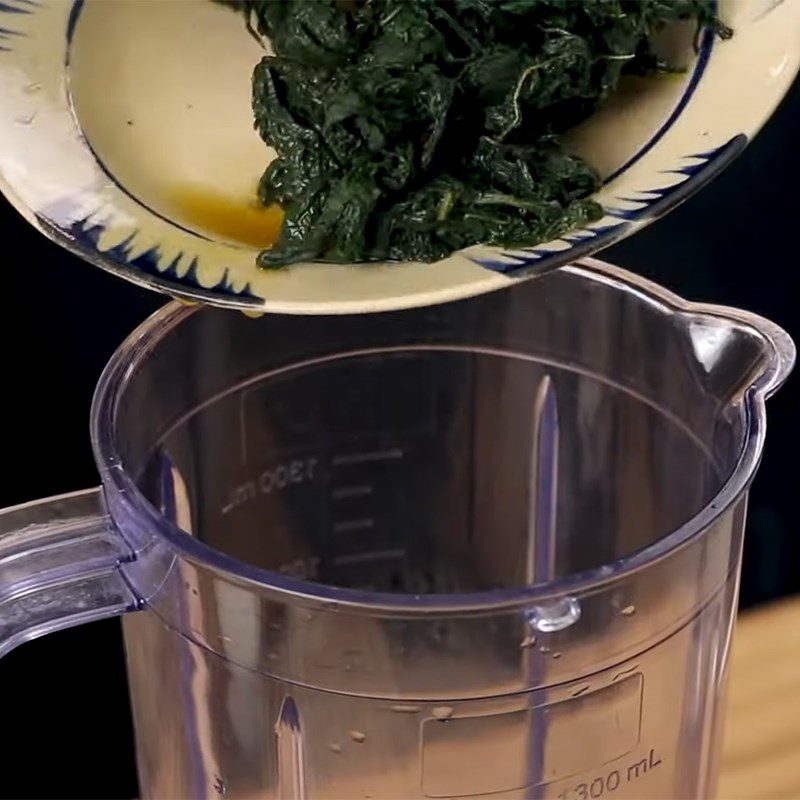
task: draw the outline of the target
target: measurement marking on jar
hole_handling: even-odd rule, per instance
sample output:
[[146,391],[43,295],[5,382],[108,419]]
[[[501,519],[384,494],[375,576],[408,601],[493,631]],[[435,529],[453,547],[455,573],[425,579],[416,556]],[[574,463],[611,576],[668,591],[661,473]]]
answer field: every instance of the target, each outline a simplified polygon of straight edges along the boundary
[[353,498],[371,495],[373,491],[373,487],[370,485],[354,485],[335,488],[332,490],[331,495],[332,499],[337,500]]
[[224,515],[260,496],[266,496],[283,491],[289,486],[314,481],[316,474],[317,458],[312,457],[303,459],[294,459],[263,470],[253,478],[236,485],[230,490],[228,498],[219,511]]
[[370,451],[357,453],[341,454],[333,456],[332,461],[332,466],[343,466],[373,462],[398,459],[402,458],[404,454],[402,449],[398,448],[392,448],[384,450]]
[[405,549],[391,549],[387,550],[375,551],[338,556],[333,559],[333,566],[344,566],[370,562],[374,561],[395,559],[405,557]]
[[575,784],[557,794],[558,800],[596,800],[613,793],[623,785],[631,784],[644,777],[662,764],[662,759],[657,755],[655,749],[650,749],[648,754],[636,761],[631,761],[619,768],[597,776],[587,781]]
[[374,519],[370,517],[371,518],[364,518],[344,521],[333,524],[333,533],[344,533],[362,530],[370,529],[374,527]]

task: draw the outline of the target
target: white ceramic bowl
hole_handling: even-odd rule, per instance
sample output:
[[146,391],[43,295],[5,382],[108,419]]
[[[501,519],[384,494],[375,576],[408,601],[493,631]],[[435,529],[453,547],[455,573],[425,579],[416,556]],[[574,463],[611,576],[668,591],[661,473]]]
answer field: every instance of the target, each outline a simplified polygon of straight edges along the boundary
[[719,16],[736,30],[733,39],[722,43],[708,31],[684,75],[642,81],[617,94],[597,115],[571,134],[572,145],[607,177],[597,197],[607,212],[598,223],[522,252],[475,246],[435,264],[332,265],[304,264],[276,272],[256,268],[257,242],[278,224],[275,216],[255,206],[255,188],[270,154],[253,130],[250,102],[251,70],[263,52],[245,30],[241,17],[207,0],[0,0],[0,188],[31,224],[87,260],[132,281],[178,297],[249,310],[300,313],[352,313],[408,307],[451,300],[493,290],[596,251],[628,235],[680,203],[728,164],[763,124],[787,90],[800,65],[800,0],[719,0]]

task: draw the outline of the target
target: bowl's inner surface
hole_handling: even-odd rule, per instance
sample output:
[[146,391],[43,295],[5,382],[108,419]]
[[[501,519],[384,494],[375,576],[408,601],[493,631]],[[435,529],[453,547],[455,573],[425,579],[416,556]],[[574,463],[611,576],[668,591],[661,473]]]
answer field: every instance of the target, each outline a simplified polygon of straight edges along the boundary
[[[280,224],[280,214],[257,207],[255,187],[272,154],[254,131],[250,101],[252,69],[265,52],[247,32],[241,16],[208,0],[193,3],[87,0],[80,14],[71,44],[69,82],[77,120],[90,146],[115,181],[147,207],[180,225],[212,237],[262,248],[272,243]],[[629,80],[594,117],[569,134],[569,144],[607,177],[645,144],[673,110],[689,79],[690,72],[644,80]],[[687,27],[663,45],[681,64],[690,60],[692,31]]]
[[77,120],[91,148],[120,186],[153,210],[184,227],[261,248],[273,242],[281,217],[258,206],[255,194],[259,178],[272,154],[254,131],[250,100],[252,69],[265,52],[247,32],[241,16],[211,2],[143,2],[139,0],[89,1],[83,8],[72,40],[69,81]]

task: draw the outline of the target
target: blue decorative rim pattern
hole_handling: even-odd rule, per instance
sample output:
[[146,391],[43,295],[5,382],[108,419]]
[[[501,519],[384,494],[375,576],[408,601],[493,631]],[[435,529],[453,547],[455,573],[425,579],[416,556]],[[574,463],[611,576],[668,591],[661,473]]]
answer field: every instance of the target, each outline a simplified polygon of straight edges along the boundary
[[[118,244],[105,250],[98,248],[98,241],[105,227],[102,223],[90,222],[90,216],[78,221],[65,230],[55,226],[45,217],[37,215],[37,222],[48,237],[80,255],[87,261],[109,269],[108,264],[116,266],[110,270],[124,278],[132,266],[139,273],[149,276],[147,284],[176,298],[190,300],[202,300],[212,303],[221,295],[236,299],[237,307],[259,309],[262,305],[262,298],[252,292],[250,283],[238,290],[231,285],[228,268],[224,271],[222,277],[215,285],[203,286],[197,278],[197,259],[193,258],[187,273],[177,274],[177,263],[184,255],[181,251],[166,268],[159,267],[160,250],[155,246],[133,258],[127,257],[135,232]],[[181,285],[191,287],[182,291]]]
[[502,253],[503,260],[475,259],[475,263],[506,275],[522,276],[527,268],[540,272],[543,268],[554,268],[599,251],[624,237],[632,223],[658,217],[677,206],[720,172],[747,147],[748,139],[744,134],[739,134],[724,145],[706,153],[690,155],[685,159],[701,162],[669,170],[669,174],[685,176],[684,180],[665,188],[649,190],[647,201],[624,198],[618,198],[624,202],[638,203],[641,207],[634,210],[605,206],[606,215],[621,220],[597,227],[584,229],[565,234],[559,241],[566,242],[570,245],[569,249],[554,252],[538,247],[528,248],[518,251]]

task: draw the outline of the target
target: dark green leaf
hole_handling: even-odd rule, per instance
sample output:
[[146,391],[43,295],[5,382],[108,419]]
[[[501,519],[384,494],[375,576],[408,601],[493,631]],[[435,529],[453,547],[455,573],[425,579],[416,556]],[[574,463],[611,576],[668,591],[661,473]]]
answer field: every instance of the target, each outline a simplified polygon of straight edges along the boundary
[[602,209],[590,199],[601,183],[591,166],[564,150],[557,136],[592,113],[627,72],[641,74],[663,69],[651,44],[651,36],[669,24],[688,20],[725,38],[732,34],[714,15],[712,0],[237,0],[227,3],[239,9],[271,44],[274,55],[265,57],[253,75],[253,106],[257,131],[278,154],[261,179],[260,196],[265,203],[281,203],[286,216],[278,243],[259,257],[259,264],[272,268],[303,260],[346,262],[385,260],[433,261],[475,243],[526,247],[552,238],[602,216]]

